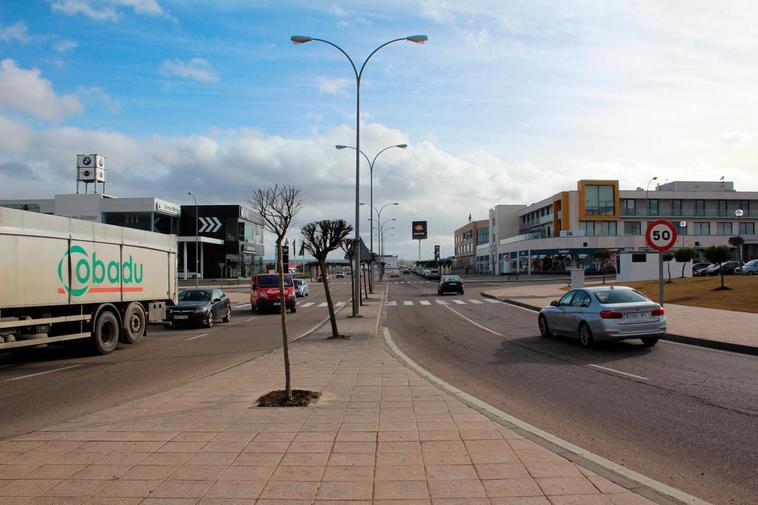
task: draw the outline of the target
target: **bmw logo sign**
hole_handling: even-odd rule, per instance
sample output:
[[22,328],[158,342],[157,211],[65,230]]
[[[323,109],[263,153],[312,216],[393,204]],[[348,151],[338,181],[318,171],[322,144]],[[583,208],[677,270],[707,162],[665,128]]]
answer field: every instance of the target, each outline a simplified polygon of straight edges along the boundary
[[84,165],[90,165],[92,160],[91,159],[89,156],[85,156],[82,161]]
[[104,163],[104,161],[101,157],[99,160],[98,158],[98,163],[99,167],[103,167]]

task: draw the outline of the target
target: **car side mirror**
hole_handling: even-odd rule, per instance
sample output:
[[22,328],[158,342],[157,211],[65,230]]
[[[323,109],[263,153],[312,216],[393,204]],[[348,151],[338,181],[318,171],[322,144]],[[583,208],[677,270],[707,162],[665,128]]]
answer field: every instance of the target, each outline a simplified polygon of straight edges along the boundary
[[552,300],[550,303],[550,305],[555,307],[559,306],[559,304],[558,300]]
[[214,303],[218,303],[221,299],[219,298],[215,298],[211,301]]

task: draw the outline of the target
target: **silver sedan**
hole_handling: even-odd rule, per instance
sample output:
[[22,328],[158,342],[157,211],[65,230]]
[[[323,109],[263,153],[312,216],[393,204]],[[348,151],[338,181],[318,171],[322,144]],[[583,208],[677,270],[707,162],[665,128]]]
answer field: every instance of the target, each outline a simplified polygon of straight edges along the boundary
[[664,308],[635,289],[621,286],[603,286],[577,289],[572,290],[540,311],[538,318],[540,333],[545,337],[555,334],[578,338],[583,346],[589,347],[598,341],[633,339],[640,338],[646,347],[654,346],[666,332],[666,321]]

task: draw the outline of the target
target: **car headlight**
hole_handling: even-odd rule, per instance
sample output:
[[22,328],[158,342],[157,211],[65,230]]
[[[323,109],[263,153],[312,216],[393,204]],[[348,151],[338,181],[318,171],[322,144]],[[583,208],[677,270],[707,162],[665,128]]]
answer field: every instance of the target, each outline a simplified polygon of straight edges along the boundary
[[208,307],[206,306],[200,306],[202,307],[198,307],[195,309],[195,313],[202,313],[208,311]]

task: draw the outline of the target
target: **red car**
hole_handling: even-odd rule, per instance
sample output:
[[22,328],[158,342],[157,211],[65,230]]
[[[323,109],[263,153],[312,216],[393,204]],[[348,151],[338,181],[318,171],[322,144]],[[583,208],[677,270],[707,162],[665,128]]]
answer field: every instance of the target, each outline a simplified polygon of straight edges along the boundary
[[[254,274],[251,278],[251,287],[250,296],[251,310],[261,312],[267,309],[275,310],[279,308],[281,303],[279,285],[279,274]],[[285,298],[286,308],[290,310],[292,313],[296,313],[296,300],[295,287],[293,277],[289,274],[284,275]]]

